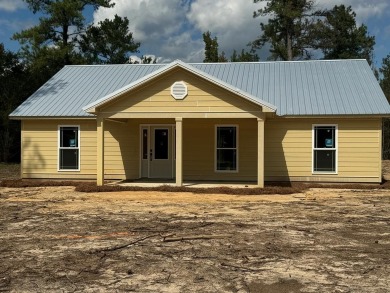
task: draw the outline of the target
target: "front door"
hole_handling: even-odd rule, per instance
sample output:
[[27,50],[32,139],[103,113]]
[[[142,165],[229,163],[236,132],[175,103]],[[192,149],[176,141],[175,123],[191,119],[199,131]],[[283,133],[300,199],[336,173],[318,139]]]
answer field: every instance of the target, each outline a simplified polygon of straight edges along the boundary
[[174,154],[173,133],[173,126],[169,125],[170,126],[142,126],[141,131],[142,152],[141,159],[141,177],[152,178],[170,179],[174,177],[173,166],[174,161],[173,158]]

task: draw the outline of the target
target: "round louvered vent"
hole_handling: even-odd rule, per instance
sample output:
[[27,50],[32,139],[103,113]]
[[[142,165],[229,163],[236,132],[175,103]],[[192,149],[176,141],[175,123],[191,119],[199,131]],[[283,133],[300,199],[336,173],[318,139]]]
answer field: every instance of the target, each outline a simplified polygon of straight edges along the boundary
[[172,97],[178,100],[180,100],[184,99],[187,95],[188,93],[186,84],[182,81],[178,81],[180,82],[175,82],[171,87],[171,93]]

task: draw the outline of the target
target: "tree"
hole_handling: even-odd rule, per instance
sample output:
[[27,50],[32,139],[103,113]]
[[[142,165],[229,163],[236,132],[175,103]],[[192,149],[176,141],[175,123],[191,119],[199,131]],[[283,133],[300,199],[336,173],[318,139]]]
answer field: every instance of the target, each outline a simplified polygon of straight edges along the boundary
[[131,55],[126,63],[131,64],[155,64],[157,63],[157,59],[155,55],[144,55],[140,57],[133,55],[132,56]]
[[314,48],[319,49],[324,53],[324,59],[366,59],[371,65],[373,60],[373,53],[375,42],[375,36],[368,36],[367,28],[363,23],[359,28],[356,24],[356,13],[349,7],[345,7],[344,5],[336,6],[332,10],[323,12],[324,17],[317,20],[312,34],[316,40]]
[[113,20],[106,19],[98,23],[98,26],[89,26],[85,34],[80,36],[81,38],[79,42],[81,50],[86,58],[92,63],[119,64],[123,64],[128,61],[130,52],[138,52],[138,48],[140,47],[140,43],[134,41],[133,35],[129,30],[129,21],[127,17],[122,18],[117,15],[116,14]]
[[205,45],[205,58],[202,62],[208,63],[213,62],[217,63],[221,63],[228,62],[229,61],[224,51],[223,50],[220,54],[219,51],[219,46],[217,37],[212,38],[211,35],[210,31],[206,31],[208,32],[203,33],[203,38]]
[[24,0],[28,5],[29,9],[34,13],[38,12],[44,15],[41,19],[38,25],[15,34],[13,38],[21,43],[22,47],[21,52],[21,56],[36,70],[51,76],[66,64],[78,64],[84,62],[81,56],[75,49],[77,41],[77,37],[85,31],[85,19],[83,15],[83,11],[87,6],[91,6],[95,9],[102,7],[113,7],[111,0]]
[[389,102],[390,102],[390,54],[388,55],[382,59],[382,66],[379,70],[379,71],[381,75],[380,81],[380,85],[383,91]]
[[211,36],[211,32],[210,31],[206,31],[208,32],[203,33],[203,40],[205,44],[205,59],[202,61],[205,63],[218,62],[218,44],[217,37],[212,38]]
[[311,57],[311,47],[309,35],[313,22],[313,17],[317,12],[313,12],[314,0],[254,0],[254,3],[266,2],[266,6],[254,12],[253,17],[266,16],[271,16],[267,24],[260,23],[263,34],[252,42],[252,48],[257,49],[261,48],[267,43],[271,45],[271,55],[269,59],[276,60],[284,60],[307,59]]
[[243,48],[240,54],[239,53],[238,55],[236,50],[234,50],[230,59],[231,62],[258,62],[260,59],[258,55],[256,53],[252,52],[246,52]]
[[5,49],[3,44],[0,43],[0,162],[18,161],[20,157],[19,155],[20,145],[20,122],[16,121],[10,121],[8,117],[11,112],[27,97],[33,93],[37,88],[33,78],[25,64],[21,62],[16,54]]
[[[380,85],[388,101],[390,102],[390,54],[388,55],[382,59],[382,66],[379,70],[380,74],[381,74],[380,81]],[[383,154],[383,159],[387,159],[386,160],[390,159],[390,118],[385,118],[387,119],[383,119],[383,140],[382,144]]]

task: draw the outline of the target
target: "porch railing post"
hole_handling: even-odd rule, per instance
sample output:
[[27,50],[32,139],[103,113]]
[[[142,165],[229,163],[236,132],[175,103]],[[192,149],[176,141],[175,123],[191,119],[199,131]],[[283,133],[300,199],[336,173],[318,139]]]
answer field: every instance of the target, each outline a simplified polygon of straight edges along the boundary
[[97,185],[99,186],[103,186],[104,184],[104,119],[98,117],[97,120]]
[[258,124],[258,147],[257,151],[258,155],[257,179],[257,186],[263,188],[264,186],[264,119],[257,118]]
[[182,127],[182,120],[183,120],[180,116],[179,118],[175,118],[176,124],[176,138],[175,136],[176,142],[176,185],[178,186],[182,186],[183,184],[183,180],[182,159],[183,155],[182,146],[182,136],[183,132]]

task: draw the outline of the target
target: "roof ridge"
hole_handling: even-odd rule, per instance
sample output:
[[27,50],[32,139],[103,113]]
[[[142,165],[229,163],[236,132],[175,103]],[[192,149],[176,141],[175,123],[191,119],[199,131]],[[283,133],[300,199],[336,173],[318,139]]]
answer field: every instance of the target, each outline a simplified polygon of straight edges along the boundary
[[188,63],[186,64],[195,65],[208,65],[237,64],[256,64],[285,63],[304,63],[325,62],[337,62],[358,61],[368,61],[365,59],[318,59],[314,59],[312,60],[294,60],[288,61],[284,60],[276,61],[260,61],[240,62],[221,62],[223,63],[218,62],[214,62],[206,63],[202,62]]

